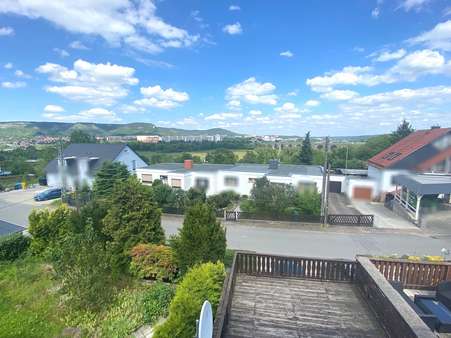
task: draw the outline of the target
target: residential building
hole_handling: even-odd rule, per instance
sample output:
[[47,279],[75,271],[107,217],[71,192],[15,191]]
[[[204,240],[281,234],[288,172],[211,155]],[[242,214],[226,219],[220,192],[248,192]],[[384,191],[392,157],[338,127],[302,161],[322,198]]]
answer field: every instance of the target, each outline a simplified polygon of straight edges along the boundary
[[451,174],[451,128],[445,128],[433,127],[430,129],[416,131],[374,156],[368,162],[368,176],[375,184],[367,189],[372,189],[371,193],[372,197],[382,200],[385,198],[386,193],[395,191],[395,186],[393,180],[394,176],[413,172],[418,173],[430,173]]
[[253,164],[195,164],[190,160],[185,160],[185,163],[169,163],[157,164],[142,168],[136,170],[137,177],[145,184],[149,184],[158,179],[175,188],[180,188],[186,190],[194,187],[206,189],[207,196],[230,190],[242,195],[249,195],[256,179],[266,177],[270,182],[277,183],[290,184],[301,190],[306,189],[315,189],[321,193],[323,171],[321,166],[309,165],[296,165],[280,164],[277,160],[270,161],[269,165]]
[[147,165],[131,148],[124,144],[70,144],[63,152],[62,157],[62,161],[57,158],[49,162],[46,169],[47,184],[52,187],[62,187],[64,182],[67,189],[71,190],[85,183],[91,186],[96,172],[102,165],[106,161],[118,162],[124,164],[131,173],[138,169]]
[[145,143],[158,143],[162,140],[160,136],[156,135],[139,135],[135,137],[138,142]]

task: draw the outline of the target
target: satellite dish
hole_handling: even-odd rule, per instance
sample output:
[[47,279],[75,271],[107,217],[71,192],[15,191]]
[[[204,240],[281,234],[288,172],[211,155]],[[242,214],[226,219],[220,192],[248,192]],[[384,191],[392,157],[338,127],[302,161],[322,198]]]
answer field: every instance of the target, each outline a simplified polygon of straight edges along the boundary
[[200,315],[198,330],[198,338],[212,338],[213,334],[213,316],[211,304],[210,305],[209,301],[205,301],[203,304]]

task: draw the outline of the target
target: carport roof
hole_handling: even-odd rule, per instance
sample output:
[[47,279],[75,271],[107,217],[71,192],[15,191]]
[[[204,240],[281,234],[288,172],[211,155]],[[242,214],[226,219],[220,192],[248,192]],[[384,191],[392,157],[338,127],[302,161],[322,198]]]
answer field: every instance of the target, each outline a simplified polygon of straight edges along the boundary
[[23,231],[25,230],[25,228],[2,220],[0,220],[0,237]]
[[443,175],[427,175],[413,174],[411,175],[400,175],[393,177],[394,184],[400,185],[405,187],[416,194],[423,195],[446,194],[451,193],[451,176]]

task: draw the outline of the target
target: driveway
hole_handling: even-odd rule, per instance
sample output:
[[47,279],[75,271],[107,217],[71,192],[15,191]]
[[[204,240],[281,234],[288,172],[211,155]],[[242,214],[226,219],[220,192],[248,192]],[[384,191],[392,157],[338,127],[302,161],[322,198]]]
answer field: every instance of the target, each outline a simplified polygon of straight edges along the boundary
[[422,225],[426,231],[433,233],[439,236],[451,236],[451,213],[450,209],[445,211],[437,211],[432,214],[424,215],[422,219]]
[[360,211],[363,214],[370,214],[374,215],[374,226],[378,228],[387,229],[403,229],[407,230],[412,229],[419,229],[414,224],[403,218],[387,208],[381,203],[365,201],[361,200],[353,200],[352,203],[356,209]]
[[329,193],[329,214],[353,215],[359,215],[360,213],[351,203],[346,195],[339,193],[331,193],[333,192]]
[[33,198],[36,193],[46,189],[45,187],[39,187],[23,190],[17,190],[6,192],[0,192],[0,220],[12,223],[24,227],[28,227],[28,216],[34,208],[46,208],[52,201],[35,202]]

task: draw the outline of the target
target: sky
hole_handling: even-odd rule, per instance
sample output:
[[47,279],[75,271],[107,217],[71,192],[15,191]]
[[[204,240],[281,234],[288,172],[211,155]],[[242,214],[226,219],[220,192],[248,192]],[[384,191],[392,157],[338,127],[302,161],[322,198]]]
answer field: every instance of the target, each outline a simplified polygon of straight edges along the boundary
[[309,130],[315,136],[373,135],[391,131],[405,118],[418,130],[435,125],[451,128],[451,0],[351,0],[347,1],[289,0],[204,1],[196,0],[0,0],[0,121],[41,121],[113,123],[150,122],[159,126],[192,129],[220,127],[246,134],[302,135]]

